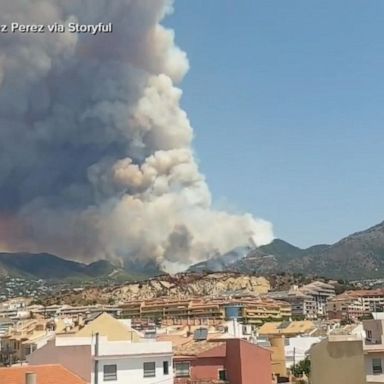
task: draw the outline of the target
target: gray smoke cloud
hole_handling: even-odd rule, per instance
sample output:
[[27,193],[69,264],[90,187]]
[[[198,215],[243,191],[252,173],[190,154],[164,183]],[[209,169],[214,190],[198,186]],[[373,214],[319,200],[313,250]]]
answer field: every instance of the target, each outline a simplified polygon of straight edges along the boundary
[[272,240],[271,225],[248,214],[238,215],[211,208],[211,196],[204,177],[199,171],[192,148],[193,131],[186,113],[180,107],[182,92],[178,86],[189,68],[187,56],[175,44],[173,31],[165,29],[159,22],[172,10],[172,2],[165,0],[13,0],[1,3],[0,23],[48,24],[78,22],[82,24],[113,23],[113,34],[36,33],[9,33],[0,35],[0,246],[2,250],[15,251],[50,252],[66,258],[87,261],[103,258],[119,260],[154,260],[170,270],[176,270],[214,254],[226,252],[237,246],[247,244],[251,237],[258,246]]

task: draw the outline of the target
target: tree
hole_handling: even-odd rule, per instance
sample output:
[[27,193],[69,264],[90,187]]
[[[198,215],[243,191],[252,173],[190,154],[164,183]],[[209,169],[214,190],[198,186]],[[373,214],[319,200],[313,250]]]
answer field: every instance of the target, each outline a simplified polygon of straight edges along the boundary
[[292,374],[296,377],[301,377],[304,373],[308,376],[310,372],[310,361],[309,357],[306,357],[305,359],[292,366],[291,369]]
[[114,305],[115,303],[115,299],[113,297],[109,297],[108,300],[108,304],[110,305]]

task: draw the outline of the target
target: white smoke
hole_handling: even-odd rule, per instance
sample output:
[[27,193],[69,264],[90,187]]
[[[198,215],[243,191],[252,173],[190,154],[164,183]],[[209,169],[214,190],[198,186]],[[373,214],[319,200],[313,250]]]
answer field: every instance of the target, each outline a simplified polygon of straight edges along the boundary
[[259,246],[272,240],[271,225],[248,214],[238,215],[212,209],[211,196],[203,175],[199,171],[192,148],[193,132],[186,113],[180,107],[182,92],[177,86],[189,68],[187,57],[175,44],[173,32],[160,25],[161,20],[172,10],[172,2],[164,0],[15,0],[1,3],[0,23],[50,24],[74,21],[85,24],[114,23],[114,34],[95,35],[60,33],[28,34],[12,33],[0,35],[0,244],[4,249],[49,252],[68,258],[88,261],[104,258],[128,261],[152,260],[170,269],[175,270],[218,253],[224,253],[251,240]]

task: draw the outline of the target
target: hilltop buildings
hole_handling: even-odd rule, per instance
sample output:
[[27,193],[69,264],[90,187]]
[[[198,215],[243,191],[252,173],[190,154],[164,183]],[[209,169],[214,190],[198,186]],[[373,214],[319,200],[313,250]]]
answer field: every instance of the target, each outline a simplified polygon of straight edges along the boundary
[[241,296],[241,297],[203,298],[193,298],[186,300],[171,300],[164,298],[152,300],[130,302],[121,306],[122,312],[122,316],[134,320],[159,320],[165,325],[212,325],[219,324],[228,319],[235,317],[247,324],[251,324],[256,325],[261,324],[265,321],[288,319],[291,317],[291,307],[288,303],[267,298],[263,298],[248,296]]
[[376,289],[374,290],[363,290],[347,291],[331,299],[327,304],[327,311],[329,319],[350,320],[357,320],[374,312],[384,310],[384,289]]
[[[333,328],[342,330],[337,319],[329,321],[325,318],[333,304],[353,299],[361,302],[368,312],[379,305],[379,296],[371,291],[363,297],[355,297],[356,293],[336,296],[332,285],[317,281],[302,287],[292,287],[289,291],[255,295],[245,292],[232,292],[218,296],[179,298],[168,299],[164,297],[148,300],[138,300],[112,305],[71,306],[67,305],[52,305],[48,307],[16,303],[14,308],[7,307],[0,311],[0,343],[3,362],[12,364],[27,361],[30,366],[60,365],[87,383],[93,383],[96,377],[99,384],[113,381],[117,384],[129,382],[148,384],[160,382],[167,384],[244,384],[286,382],[290,381],[292,365],[303,360],[311,353],[315,362],[315,372],[321,372],[327,364],[331,367],[347,369],[351,361],[354,365],[352,371],[359,366],[353,358],[338,362],[337,352],[327,356],[328,351],[344,344],[331,344],[346,335],[332,336]],[[376,380],[380,369],[377,346],[374,352],[369,352],[366,341],[361,349],[365,380],[371,371]],[[356,341],[361,333],[357,332],[352,337]]]
[[335,297],[335,289],[333,285],[325,283],[321,281],[315,281],[311,283],[303,286],[302,287],[294,286],[288,291],[274,292],[269,293],[270,297],[290,303],[292,308],[291,309],[292,316],[299,319],[312,319],[325,318],[327,315],[327,305],[328,301]]

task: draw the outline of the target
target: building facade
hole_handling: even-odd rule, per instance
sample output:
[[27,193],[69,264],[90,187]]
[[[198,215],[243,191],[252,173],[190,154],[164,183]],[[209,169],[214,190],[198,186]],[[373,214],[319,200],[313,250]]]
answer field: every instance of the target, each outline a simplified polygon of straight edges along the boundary
[[229,339],[224,341],[214,342],[205,342],[205,350],[198,352],[185,346],[180,351],[175,353],[174,359],[175,379],[175,384],[203,384],[207,383],[230,384],[271,384],[272,380],[271,352],[264,348],[240,339]]
[[272,292],[268,293],[268,297],[286,302],[290,304],[292,317],[299,320],[304,319],[312,320],[326,317],[327,313],[327,302],[335,296],[335,289],[333,285],[325,283],[321,281],[315,281],[311,283],[300,287],[298,286],[292,286],[290,290],[286,291]]
[[[98,349],[94,348],[93,353],[93,358],[95,363],[95,367],[92,372],[91,381],[101,384],[108,384],[112,381],[118,384],[132,383],[143,384],[151,384],[155,382],[165,384],[173,384],[174,378],[173,379],[172,358],[173,354],[172,349],[172,344],[165,342],[148,342],[138,343],[116,342],[109,342],[105,340],[100,342]],[[98,376],[97,382],[95,380],[94,375]]]
[[228,319],[228,308],[236,308],[238,319],[244,323],[258,325],[266,321],[288,319],[292,316],[290,303],[269,299],[263,299],[256,297],[233,298],[198,298],[187,300],[173,300],[163,299],[139,301],[128,303],[122,306],[122,316],[134,320],[146,320],[159,321],[166,325],[217,325]]
[[300,288],[301,293],[311,297],[314,303],[316,318],[325,318],[327,315],[327,302],[336,295],[334,286],[330,284],[325,283],[321,281],[315,281],[311,283],[304,286]]
[[173,354],[171,342],[154,342],[109,341],[106,336],[100,337],[93,337],[58,337],[52,342],[31,354],[28,358],[29,365],[52,364],[60,364],[81,377],[88,382],[96,382],[95,375],[99,384],[114,382],[116,384],[134,383],[141,384],[149,384],[160,382],[164,384],[173,384],[172,358]]
[[327,304],[327,309],[328,319],[331,320],[356,321],[362,318],[367,312],[362,298],[356,297],[351,297],[347,295],[342,295],[332,298]]
[[342,336],[337,337],[330,337],[313,346],[310,350],[311,371],[310,376],[310,384],[364,384],[366,379],[365,374],[365,367],[362,342],[357,337]]
[[374,312],[379,312],[384,310],[384,289],[376,289],[374,290],[363,290],[347,291],[342,294],[335,297],[330,300],[327,306],[328,317],[331,319],[352,320],[363,318]]

